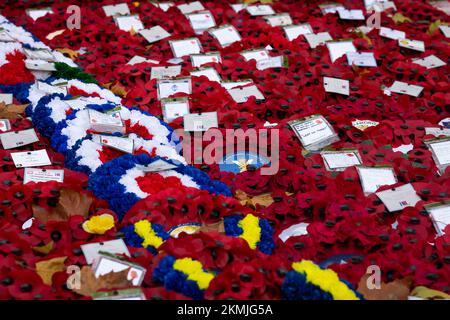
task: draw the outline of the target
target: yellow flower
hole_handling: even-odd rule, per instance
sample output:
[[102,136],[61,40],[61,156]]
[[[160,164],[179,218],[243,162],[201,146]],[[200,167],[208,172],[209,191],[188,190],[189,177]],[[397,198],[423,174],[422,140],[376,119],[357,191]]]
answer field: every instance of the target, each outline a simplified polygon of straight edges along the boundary
[[144,239],[142,246],[145,248],[149,247],[147,246],[152,246],[158,249],[160,245],[164,242],[164,240],[156,234],[152,227],[150,222],[146,220],[142,220],[134,224],[136,234],[137,234],[142,238]]
[[243,232],[240,236],[242,238],[247,241],[251,249],[256,249],[257,245],[260,240],[261,236],[261,229],[259,225],[259,218],[251,214],[248,214],[246,217],[241,220],[238,224],[238,226],[242,228]]
[[114,227],[114,218],[112,215],[108,214],[101,214],[103,215],[95,216],[91,217],[90,219],[84,222],[82,226],[85,231],[92,234],[103,234]]
[[199,261],[193,260],[190,258],[184,258],[182,259],[177,259],[173,265],[173,269],[180,271],[187,275],[187,279],[196,282],[201,290],[207,289],[211,281],[213,280],[214,276],[211,272],[205,272],[202,267],[202,265]]

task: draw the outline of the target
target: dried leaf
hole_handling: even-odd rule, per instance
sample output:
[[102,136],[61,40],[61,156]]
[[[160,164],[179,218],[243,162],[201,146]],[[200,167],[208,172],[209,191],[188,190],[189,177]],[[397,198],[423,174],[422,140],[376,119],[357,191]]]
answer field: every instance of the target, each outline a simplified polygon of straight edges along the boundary
[[438,20],[430,24],[428,29],[427,33],[431,35],[432,34],[436,32],[439,28],[441,26],[447,25],[449,24],[441,21],[442,20]]
[[111,86],[110,90],[115,94],[119,96],[124,97],[126,96],[128,92],[126,91],[125,87],[118,83],[116,84]]
[[67,258],[68,257],[58,257],[49,260],[41,261],[36,263],[36,270],[37,274],[41,277],[44,283],[48,285],[52,285],[52,276],[57,272],[65,271],[66,267],[64,263]]
[[198,231],[201,232],[210,232],[212,231],[217,232],[223,234],[225,234],[225,229],[223,220],[213,224],[203,225],[200,227]]
[[87,296],[92,296],[93,293],[97,292],[102,289],[118,289],[127,288],[132,286],[132,281],[127,279],[128,274],[130,269],[129,268],[119,272],[111,272],[100,277],[96,278],[92,270],[89,266],[85,266],[81,269],[80,280],[80,288],[72,290],[80,295]]
[[28,104],[21,105],[17,105],[13,104],[7,105],[3,102],[1,102],[0,105],[0,118],[5,119],[16,119],[21,117],[20,115],[24,113],[26,108],[27,108]]
[[450,295],[440,291],[427,288],[423,286],[419,286],[413,289],[410,295],[424,299],[430,299],[434,300],[437,299],[450,299]]
[[395,280],[389,283],[381,283],[381,289],[369,289],[367,286],[367,279],[371,275],[365,274],[361,279],[358,285],[358,291],[363,295],[365,299],[370,300],[407,300],[410,292],[411,279],[407,278]]
[[413,21],[409,18],[400,13],[396,13],[392,18],[393,21],[397,24],[399,24],[407,22],[411,22]]
[[239,200],[240,200],[241,204],[247,206],[254,207],[258,204],[266,207],[273,203],[274,201],[270,193],[267,193],[252,197],[247,194],[243,191],[241,190],[237,190],[235,194],[235,197]]
[[55,242],[51,241],[45,245],[41,246],[38,246],[32,247],[32,250],[36,252],[41,253],[46,255],[53,249],[54,243]]
[[63,54],[67,55],[71,60],[74,60],[78,57],[79,53],[71,49],[67,48],[60,48],[56,50]]

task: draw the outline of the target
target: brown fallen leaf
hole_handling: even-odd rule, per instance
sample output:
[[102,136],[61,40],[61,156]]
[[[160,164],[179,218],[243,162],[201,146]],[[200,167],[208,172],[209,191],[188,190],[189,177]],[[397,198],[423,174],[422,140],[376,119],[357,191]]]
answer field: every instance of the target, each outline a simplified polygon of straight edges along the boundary
[[23,114],[28,104],[21,105],[17,105],[13,104],[7,105],[3,102],[1,102],[0,105],[0,118],[5,119],[16,119],[22,117],[21,114]]
[[52,276],[57,272],[65,271],[66,267],[64,263],[67,258],[68,257],[58,257],[48,260],[41,261],[36,263],[36,270],[37,274],[41,277],[44,283],[48,285],[52,285]]
[[267,193],[252,197],[243,191],[241,190],[237,190],[235,194],[235,197],[240,201],[242,205],[253,207],[256,207],[257,204],[261,205],[266,207],[273,203],[274,201],[270,193]]
[[225,234],[225,229],[223,220],[220,221],[212,224],[204,225],[201,226],[198,231],[201,232],[207,232],[214,231],[223,234]]
[[388,283],[381,283],[380,289],[369,289],[367,286],[367,279],[371,275],[365,274],[361,279],[358,285],[357,291],[363,295],[365,299],[370,300],[407,300],[408,296],[409,296],[411,284],[412,282],[410,278],[398,279]]
[[118,83],[117,83],[113,85],[109,88],[114,94],[115,94],[119,96],[124,97],[126,96],[128,92],[126,91],[125,87]]
[[39,253],[46,255],[53,249],[54,242],[52,241],[51,241],[45,245],[41,246],[36,246],[32,247],[32,250]]
[[58,51],[63,54],[67,56],[72,60],[74,60],[78,57],[79,53],[71,49],[67,48],[59,48],[55,50]]
[[86,296],[91,296],[102,289],[120,289],[125,288],[132,287],[132,281],[127,279],[128,274],[130,269],[129,268],[119,272],[111,272],[102,276],[96,278],[92,270],[89,266],[85,266],[81,269],[80,278],[80,289],[74,289],[73,291],[81,295]]
[[80,215],[86,218],[89,214],[89,210],[91,205],[93,201],[93,198],[87,194],[76,191],[69,189],[63,188],[65,189],[61,189],[58,204],[50,210],[48,210],[37,205],[32,205],[33,215],[36,218],[45,223],[48,221],[67,221],[70,216]]

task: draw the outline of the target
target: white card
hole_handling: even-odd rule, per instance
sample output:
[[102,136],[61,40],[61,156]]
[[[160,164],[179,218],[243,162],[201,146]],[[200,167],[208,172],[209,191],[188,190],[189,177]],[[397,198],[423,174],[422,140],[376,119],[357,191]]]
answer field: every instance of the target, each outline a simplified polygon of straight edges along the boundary
[[440,166],[446,166],[450,165],[450,140],[445,140],[440,142],[430,143],[429,145],[431,149],[438,161]]
[[9,105],[13,103],[13,94],[0,94],[0,103],[4,103],[5,105]]
[[335,13],[339,11],[337,10],[344,9],[345,9],[342,4],[336,3],[326,3],[328,4],[323,4],[319,5],[319,9],[320,8],[323,15],[330,13]]
[[365,194],[369,194],[373,193],[382,186],[395,184],[397,181],[395,174],[392,168],[383,168],[361,167],[357,167],[363,190]]
[[265,49],[258,49],[254,50],[244,51],[240,53],[246,60],[246,61],[250,61],[252,59],[256,60],[257,62],[261,60],[265,60],[269,58],[269,54],[267,50]]
[[301,142],[303,146],[307,149],[317,149],[315,148],[310,148],[310,146],[316,145],[328,140],[334,140],[335,134],[330,124],[326,120],[323,116],[314,116],[307,119],[294,120],[289,122],[289,124]]
[[47,94],[53,94],[55,93],[67,95],[67,87],[65,86],[61,86],[51,85],[44,82],[38,81],[37,84],[37,89],[46,93]]
[[181,68],[180,64],[175,66],[155,67],[151,67],[151,79],[164,79],[177,77],[181,72]]
[[54,13],[53,12],[51,8],[43,8],[41,9],[30,9],[26,10],[28,16],[29,16],[35,21],[40,18],[50,13]]
[[299,224],[292,225],[289,227],[285,229],[280,233],[279,238],[284,242],[285,242],[291,237],[305,235],[309,234],[308,233],[307,231],[308,223],[297,223]]
[[189,113],[189,100],[186,98],[181,98],[179,99],[165,99],[161,101],[164,119],[166,122],[170,122],[176,119],[177,118]]
[[211,12],[209,11],[200,11],[202,12],[192,13],[187,15],[188,20],[189,18],[190,23],[196,34],[201,34],[206,30],[210,28],[215,27],[216,25],[214,18]]
[[385,205],[389,212],[394,212],[402,210],[407,207],[414,207],[417,202],[421,201],[421,198],[417,194],[415,190],[411,184],[407,184],[402,186],[387,190],[375,193]]
[[43,182],[54,181],[58,182],[63,183],[64,179],[64,170],[45,169],[33,168],[25,168],[24,171],[24,177],[23,184],[27,184],[29,182]]
[[11,125],[9,120],[7,119],[0,119],[0,132],[5,132],[10,130],[11,129]]
[[293,23],[292,19],[289,14],[290,13],[280,13],[282,14],[277,14],[265,17],[265,19],[272,27],[281,26],[287,26],[292,24]]
[[205,68],[197,71],[193,71],[190,73],[192,77],[193,76],[197,76],[197,77],[201,76],[205,76],[211,81],[219,82],[220,84],[221,80],[220,76],[218,73],[214,68]]
[[200,67],[205,64],[210,63],[220,63],[222,62],[220,53],[207,53],[205,54],[196,54],[190,55],[191,62],[193,67]]
[[145,165],[140,165],[138,166],[139,170],[146,172],[159,172],[171,170],[177,168],[177,166],[170,163],[166,161],[160,159],[158,160],[152,162],[152,163]]
[[423,52],[425,51],[425,45],[423,41],[407,39],[398,39],[399,46],[418,51]]
[[250,97],[253,96],[258,100],[265,100],[265,98],[261,92],[257,87],[256,85],[251,85],[253,86],[250,86],[235,88],[228,90],[228,92],[232,97],[235,101],[237,103],[243,103],[247,102]]
[[103,6],[103,10],[104,10],[106,16],[111,17],[111,16],[124,15],[130,15],[130,11],[128,6],[127,3],[122,3],[114,5],[109,5]]
[[357,51],[351,40],[347,41],[331,41],[326,43],[326,45],[329,51],[331,61],[333,62],[344,55],[349,52],[355,52]]
[[446,62],[445,62],[434,55],[430,55],[422,59],[418,58],[419,59],[412,59],[413,63],[418,64],[427,68],[428,69],[436,68],[438,67],[445,66],[446,64]]
[[441,31],[445,36],[445,37],[450,38],[450,26],[441,25],[440,27],[439,25],[439,28]]
[[361,120],[357,119],[353,121],[352,120],[352,125],[356,128],[362,131],[363,131],[368,128],[371,127],[379,125],[379,122],[374,121],[370,120]]
[[239,81],[222,81],[220,85],[228,91],[231,89],[238,88],[236,87],[244,86],[250,84],[254,83],[253,82],[252,80],[243,80]]
[[185,93],[190,95],[192,92],[192,87],[190,78],[188,79],[163,80],[158,80],[158,97],[160,100],[166,98],[167,98],[177,93]]
[[284,27],[284,31],[288,40],[292,41],[302,35],[313,33],[312,27],[307,23],[305,24],[288,26]]
[[92,109],[88,109],[90,125],[91,125],[91,129],[97,132],[112,133],[118,132],[123,133],[125,132],[125,128],[123,124],[120,112],[103,113]]
[[324,87],[326,92],[335,93],[346,95],[350,94],[349,82],[350,81],[341,79],[326,77],[323,78],[324,83]]
[[94,262],[93,268],[95,277],[99,277],[107,274],[113,272],[118,272],[130,269],[127,275],[127,280],[131,281],[133,286],[140,286],[144,278],[146,271],[146,269],[136,264],[135,264],[104,255],[100,255],[97,261]]
[[237,13],[245,9],[248,6],[245,4],[230,4],[230,5],[235,12]]
[[218,119],[217,112],[208,112],[200,114],[184,114],[184,130],[190,132],[197,132],[206,131],[211,128],[218,128]]
[[139,56],[135,56],[127,62],[128,65],[132,65],[145,62],[155,64],[159,64],[160,62],[155,60],[149,59],[144,58],[144,57]]
[[388,90],[395,93],[411,95],[411,96],[418,97],[424,88],[421,86],[414,85],[399,81],[395,81],[391,87]]
[[283,56],[279,56],[275,57],[270,57],[267,59],[257,61],[257,62],[256,66],[258,70],[265,70],[271,68],[279,68],[284,67],[287,62],[287,58]]
[[16,42],[16,41],[7,31],[0,27],[0,42]]
[[430,127],[426,127],[425,130],[426,135],[433,135],[437,137],[442,136],[450,137],[450,128],[442,128]]
[[105,252],[114,255],[123,254],[127,256],[131,256],[130,255],[129,251],[125,243],[122,239],[113,240],[102,242],[94,243],[90,243],[82,245],[80,247],[85,257],[87,264],[91,264],[99,260],[101,252]]
[[440,206],[435,206],[428,208],[427,209],[427,210],[430,214],[430,218],[432,219],[433,223],[438,234],[440,236],[444,235],[444,231],[447,225],[450,224],[450,205],[444,205]]
[[180,11],[185,15],[196,11],[199,11],[206,10],[200,1],[196,1],[194,2],[188,3],[179,5],[177,6]]
[[328,152],[320,153],[325,163],[327,164],[329,169],[332,170],[345,169],[345,168],[362,164],[359,155],[357,151],[352,151],[346,152]]
[[169,37],[172,35],[160,26],[155,26],[149,29],[143,29],[139,31],[139,34],[146,39],[149,43],[153,43]]
[[362,10],[356,10],[338,9],[338,12],[340,19],[347,20],[365,20],[365,18]]
[[28,59],[26,60],[25,61],[25,65],[27,69],[35,71],[44,71],[51,72],[56,71],[56,69],[54,63],[45,61],[43,60],[32,60]]
[[257,16],[270,15],[275,14],[275,12],[270,5],[250,5],[252,6],[247,6],[246,9],[249,14],[253,16]]
[[403,152],[401,153],[406,154],[410,151],[414,149],[414,148],[413,144],[403,144],[396,148],[391,149],[395,152]]
[[126,153],[133,154],[134,148],[134,140],[129,138],[120,137],[112,136],[106,136],[102,135],[98,138],[100,138],[100,142],[102,145],[110,147]]
[[323,44],[327,41],[333,40],[329,33],[327,32],[320,32],[322,33],[313,34],[315,33],[304,34],[304,36],[306,39],[311,48],[315,48],[319,45]]
[[24,52],[28,59],[33,60],[41,60],[50,62],[54,62],[55,59],[53,55],[49,50],[45,49],[32,49],[24,48]]
[[229,25],[225,25],[218,28],[213,29],[209,30],[209,32],[212,36],[216,38],[220,45],[223,47],[229,46],[235,42],[237,42],[241,41],[241,37],[237,30],[233,26]]
[[187,55],[201,53],[202,49],[200,42],[197,38],[189,38],[189,39],[169,41],[174,57],[179,58],[180,58]]
[[158,7],[165,12],[169,10],[171,6],[172,7],[176,5],[172,2],[167,2],[153,3],[152,1],[152,4]]
[[376,67],[377,63],[373,53],[371,52],[348,52],[346,54],[349,66],[350,65],[354,65],[362,67]]
[[42,150],[11,153],[11,156],[16,167],[16,168],[33,167],[52,165],[46,149],[42,149]]
[[388,28],[384,27],[381,27],[379,31],[379,35],[383,37],[395,40],[404,39],[406,36],[405,32]]
[[140,31],[140,30],[144,29],[144,26],[141,21],[138,15],[131,15],[127,16],[117,16],[114,18],[119,29],[129,32],[129,31],[133,30],[136,32]]
[[1,134],[0,135],[0,140],[4,149],[11,149],[31,144],[39,141],[34,128],[20,131],[13,131]]

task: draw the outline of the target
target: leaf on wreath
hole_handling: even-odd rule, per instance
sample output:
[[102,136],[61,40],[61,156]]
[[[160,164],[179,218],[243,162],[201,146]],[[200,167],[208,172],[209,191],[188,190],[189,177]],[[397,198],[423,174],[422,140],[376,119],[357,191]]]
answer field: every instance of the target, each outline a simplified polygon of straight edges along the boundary
[[91,296],[95,293],[103,289],[119,289],[132,287],[132,281],[127,279],[128,274],[130,269],[128,268],[122,271],[118,272],[111,272],[107,274],[100,276],[97,278],[92,270],[89,266],[85,266],[81,269],[80,276],[80,284],[79,289],[73,289],[73,291],[81,295],[86,296]]
[[410,292],[411,280],[410,278],[398,279],[388,283],[381,283],[380,289],[373,288],[373,289],[368,288],[368,279],[371,275],[365,274],[361,279],[358,285],[357,291],[363,295],[365,299],[370,300],[407,300]]
[[52,285],[52,278],[55,273],[63,271],[67,268],[66,267],[64,263],[66,261],[67,257],[65,256],[63,257],[58,257],[51,259],[37,262],[36,265],[36,270],[37,274],[41,277],[44,283],[48,285]]
[[0,118],[5,119],[13,119],[22,118],[21,114],[23,114],[28,106],[28,104],[20,105],[13,104],[7,105],[3,102],[1,102],[0,105]]

